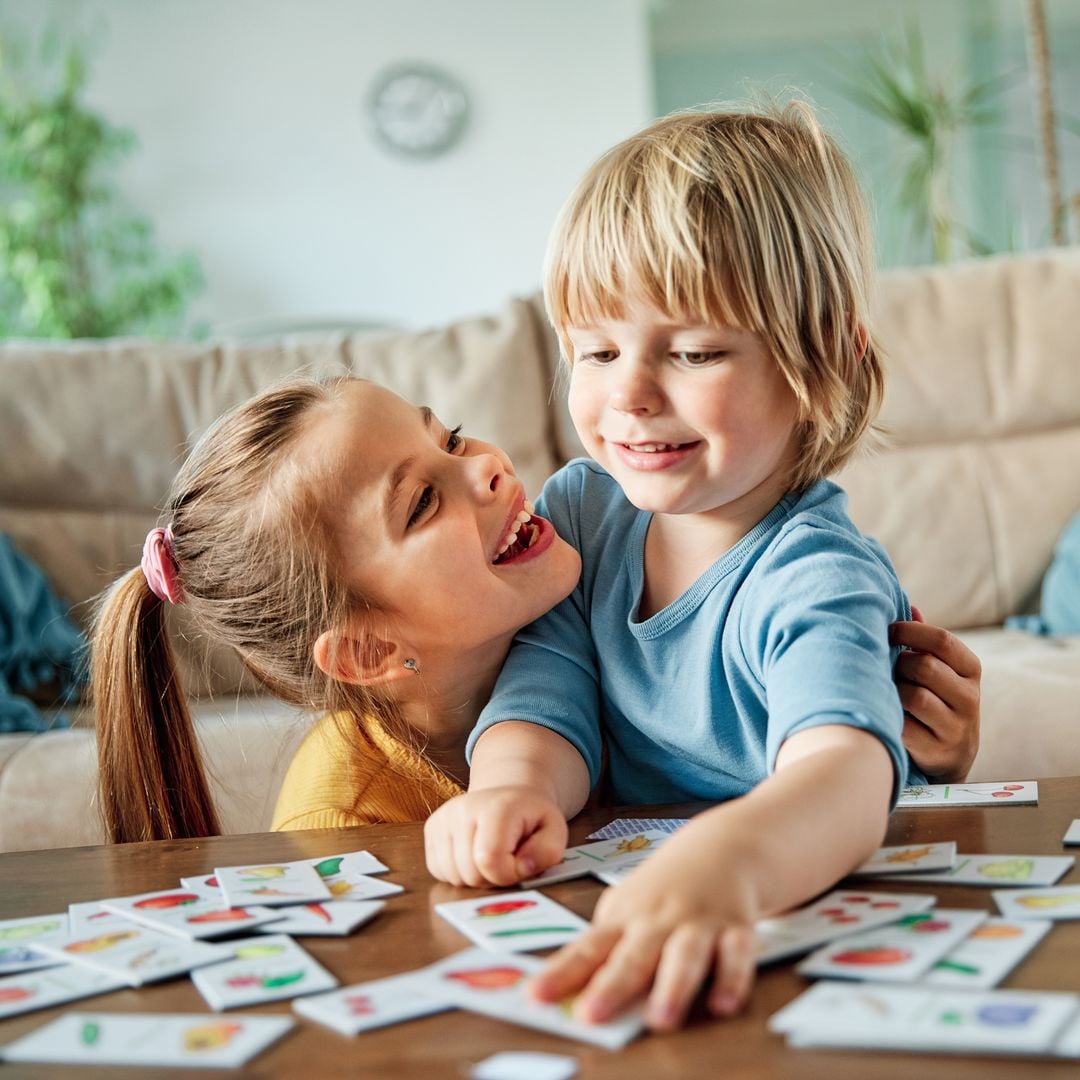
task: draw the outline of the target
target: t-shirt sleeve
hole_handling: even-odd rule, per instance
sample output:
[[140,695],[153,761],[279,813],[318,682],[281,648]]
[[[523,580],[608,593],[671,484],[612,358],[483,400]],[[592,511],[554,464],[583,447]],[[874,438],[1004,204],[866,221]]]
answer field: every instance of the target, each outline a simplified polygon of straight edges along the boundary
[[[466,753],[470,761],[476,741],[483,732],[502,721],[517,720],[539,724],[565,737],[581,754],[589,770],[591,786],[598,784],[602,761],[602,742],[599,729],[600,697],[597,657],[588,621],[584,581],[580,580],[570,596],[517,634],[492,695],[468,741]],[[580,532],[580,483],[572,467],[562,469],[549,479],[536,503],[536,513],[552,522],[560,536],[582,552]]]
[[779,539],[756,581],[739,634],[748,664],[764,685],[767,704],[766,762],[772,773],[782,742],[797,732],[828,724],[844,724],[870,732],[886,746],[894,765],[893,804],[908,779],[909,760],[902,742],[903,711],[892,673],[897,650],[888,643],[888,624],[911,615],[908,601],[890,568],[877,558],[862,539],[814,524],[799,524]]

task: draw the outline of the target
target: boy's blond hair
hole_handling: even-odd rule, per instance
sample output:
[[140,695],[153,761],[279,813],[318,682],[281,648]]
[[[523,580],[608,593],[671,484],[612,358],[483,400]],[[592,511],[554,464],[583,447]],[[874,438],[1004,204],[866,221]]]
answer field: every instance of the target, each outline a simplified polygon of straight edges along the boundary
[[758,111],[681,113],[665,117],[611,149],[594,164],[565,204],[552,234],[544,270],[547,310],[567,356],[571,356],[566,327],[621,316],[631,295],[681,320],[734,326],[760,334],[797,398],[802,429],[799,454],[790,478],[790,488],[801,489],[838,468],[850,456],[880,407],[884,384],[879,350],[868,330],[874,252],[867,212],[852,168],[805,103]]

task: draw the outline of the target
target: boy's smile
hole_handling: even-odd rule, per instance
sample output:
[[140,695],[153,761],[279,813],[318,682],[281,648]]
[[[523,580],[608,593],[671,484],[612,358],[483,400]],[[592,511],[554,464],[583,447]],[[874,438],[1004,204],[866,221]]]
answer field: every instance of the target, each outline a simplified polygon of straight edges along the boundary
[[731,327],[682,322],[639,300],[628,303],[621,317],[566,329],[573,351],[569,401],[573,421],[587,450],[618,482],[631,502],[640,508],[662,514],[703,516],[725,521],[762,518],[786,491],[786,480],[797,455],[797,402],[781,371],[757,334]]

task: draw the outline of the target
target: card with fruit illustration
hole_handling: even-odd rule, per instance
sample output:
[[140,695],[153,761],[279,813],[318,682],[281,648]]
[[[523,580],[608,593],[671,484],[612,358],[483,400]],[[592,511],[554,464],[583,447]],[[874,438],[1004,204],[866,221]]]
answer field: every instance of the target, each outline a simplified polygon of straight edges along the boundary
[[1007,886],[1018,887],[1053,885],[1072,868],[1075,862],[1073,856],[1046,856],[997,854],[981,855],[966,855],[960,854],[951,868],[934,873],[920,872],[906,875],[905,880],[939,884],[951,884],[999,887]]
[[542,960],[525,956],[498,957],[483,949],[470,949],[454,955],[426,969],[430,977],[425,991],[433,1000],[451,1003],[459,1007],[517,1024],[612,1049],[622,1048],[639,1033],[644,1024],[639,1009],[633,1009],[606,1023],[589,1024],[575,1019],[572,1014],[572,998],[556,1003],[544,1003],[534,1000],[528,992],[528,980],[544,965]]
[[280,912],[261,906],[234,908],[225,906],[220,894],[177,888],[100,901],[101,908],[156,930],[194,940],[210,939],[247,931],[282,918]]
[[870,859],[853,872],[853,876],[908,874],[922,872],[947,870],[953,866],[956,858],[956,845],[954,841],[936,843],[916,844],[880,848]]
[[538,891],[531,890],[436,904],[435,912],[481,947],[498,952],[523,952],[560,946],[575,938],[589,925],[587,921]]
[[1060,920],[1080,919],[1080,883],[1069,885],[1041,888],[1006,890],[995,890],[992,896],[1002,916],[1013,919],[1037,919]]
[[909,982],[918,979],[987,918],[986,912],[936,908],[931,911],[907,915],[895,923],[856,934],[825,946],[813,953],[797,966],[796,970],[804,976],[869,980],[884,982]]
[[1052,924],[1049,920],[1011,920],[993,917],[978,926],[961,942],[938,961],[921,981],[924,985],[966,987],[981,989],[989,989],[995,986],[1026,957],[1051,928]]
[[34,939],[57,938],[67,935],[69,928],[69,921],[66,913],[57,914],[0,920],[0,976],[56,966],[58,962],[55,957],[48,956],[33,948]]
[[68,964],[41,971],[35,971],[0,977],[0,1019],[127,987],[127,981],[89,968]]
[[1051,1053],[1059,1034],[1076,1010],[1076,996],[1070,993],[1003,990],[980,991],[943,989],[920,986],[854,984],[822,980],[769,1019],[769,1029],[786,1034],[789,1045],[851,1047],[973,1053]]
[[629,859],[636,863],[642,861],[666,840],[670,834],[662,830],[648,829],[626,836],[622,836],[568,848],[562,861],[533,878],[520,882],[523,888],[547,885],[583,876],[591,873],[596,875]]
[[296,1022],[288,1016],[239,1016],[226,1019],[200,1014],[175,1014],[69,1013],[2,1047],[4,1061],[110,1065],[129,1065],[227,1068],[240,1066],[291,1030]]
[[431,980],[426,968],[411,972],[358,984],[294,1001],[292,1007],[295,1012],[348,1036],[445,1011],[454,1007],[448,1002],[439,1000],[427,994]]
[[812,904],[782,915],[761,920],[756,925],[759,965],[798,955],[841,937],[897,921],[905,916],[925,911],[936,903],[933,895],[871,892],[859,890],[835,890]]
[[284,906],[327,900],[331,899],[331,892],[310,860],[272,864],[239,866],[215,868],[213,876],[222,892],[225,904],[231,907],[241,907],[249,905]]
[[228,944],[235,958],[192,973],[192,981],[210,1006],[219,1011],[246,1005],[287,999],[337,988],[338,980],[284,933],[236,940]]
[[1034,781],[1006,781],[994,783],[974,783],[913,785],[903,789],[897,802],[897,809],[908,807],[924,808],[937,806],[972,805],[1029,805],[1038,803],[1038,784]]
[[271,934],[278,933],[296,936],[348,936],[374,918],[385,906],[385,900],[367,901],[336,900],[325,904],[315,903],[294,907],[276,909],[284,918],[280,921],[259,928],[258,932]]

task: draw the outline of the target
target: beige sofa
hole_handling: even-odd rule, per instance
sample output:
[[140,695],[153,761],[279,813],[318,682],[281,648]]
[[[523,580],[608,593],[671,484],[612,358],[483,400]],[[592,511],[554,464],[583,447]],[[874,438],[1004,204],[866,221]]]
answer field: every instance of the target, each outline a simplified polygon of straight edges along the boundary
[[[1080,773],[1080,639],[1049,640],[1000,628],[1006,615],[1032,610],[1056,539],[1080,502],[1080,250],[888,273],[882,280],[878,304],[879,327],[890,356],[887,400],[882,417],[891,445],[850,465],[839,479],[850,491],[855,519],[889,548],[909,593],[929,619],[959,630],[984,662],[983,738],[973,778],[1000,779]],[[572,429],[551,387],[558,351],[537,299],[512,301],[496,318],[465,320],[441,330],[376,339],[339,336],[287,339],[274,346],[145,342],[10,343],[0,347],[0,430],[5,464],[0,475],[0,529],[41,565],[62,595],[81,605],[134,562],[187,444],[222,410],[296,368],[349,370],[374,378],[507,449],[533,493],[553,469],[577,451]],[[255,831],[267,828],[276,791],[293,749],[310,721],[245,686],[233,661],[184,639],[187,686],[196,695],[199,726],[227,831]],[[102,838],[94,804],[94,737],[84,721],[70,730],[0,737],[0,850],[94,843]]]

